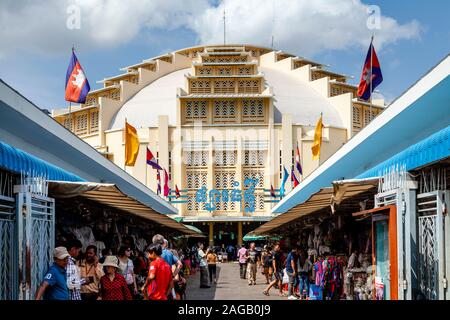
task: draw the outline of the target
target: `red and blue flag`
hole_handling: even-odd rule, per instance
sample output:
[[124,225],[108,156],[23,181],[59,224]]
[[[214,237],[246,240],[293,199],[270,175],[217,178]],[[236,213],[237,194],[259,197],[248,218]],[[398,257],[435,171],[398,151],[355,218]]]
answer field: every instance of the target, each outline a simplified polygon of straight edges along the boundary
[[161,181],[160,172],[158,169],[157,174],[157,193],[158,195],[161,194]]
[[296,151],[296,167],[301,177],[303,175],[300,158],[300,154],[298,144],[297,142]]
[[295,173],[294,167],[291,172],[291,182],[293,182],[294,188],[298,186],[299,185],[299,181],[296,176]]
[[357,94],[360,99],[368,101],[376,87],[383,81],[383,78],[379,61],[372,41],[370,45],[364,65],[359,86],[358,89]]
[[158,164],[156,159],[150,150],[147,147],[147,151],[146,160],[147,164],[151,166],[154,169],[158,170],[162,170],[162,167]]
[[85,75],[83,70],[75,54],[74,50],[72,50],[72,54],[66,75],[65,92],[65,100],[70,102],[79,103],[85,103],[86,97],[90,90],[90,86],[88,80]]

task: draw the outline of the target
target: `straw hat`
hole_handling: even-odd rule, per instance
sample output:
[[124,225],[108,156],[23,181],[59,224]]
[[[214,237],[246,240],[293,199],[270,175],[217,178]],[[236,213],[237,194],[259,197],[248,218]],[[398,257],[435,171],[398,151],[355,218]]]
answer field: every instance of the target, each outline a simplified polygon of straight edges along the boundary
[[103,267],[107,267],[109,266],[117,268],[119,268],[119,262],[117,257],[113,256],[106,256],[104,263],[102,265]]

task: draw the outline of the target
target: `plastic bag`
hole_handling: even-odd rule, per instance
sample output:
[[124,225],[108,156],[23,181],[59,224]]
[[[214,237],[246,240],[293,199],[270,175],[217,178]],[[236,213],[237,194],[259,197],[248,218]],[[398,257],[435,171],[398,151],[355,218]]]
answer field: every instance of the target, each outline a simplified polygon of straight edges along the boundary
[[288,284],[289,282],[289,277],[286,271],[286,269],[283,270],[283,275],[282,284]]

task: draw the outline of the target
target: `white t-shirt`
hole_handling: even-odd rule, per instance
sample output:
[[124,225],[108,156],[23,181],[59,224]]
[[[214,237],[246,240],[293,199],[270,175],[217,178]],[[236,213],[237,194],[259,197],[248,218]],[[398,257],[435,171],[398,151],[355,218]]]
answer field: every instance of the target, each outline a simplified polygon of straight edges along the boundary
[[119,258],[119,268],[120,272],[125,278],[126,282],[128,285],[133,284],[134,280],[133,277],[132,273],[133,274],[134,267],[133,263],[131,259],[128,259],[126,263],[121,261]]
[[198,252],[198,253],[200,260],[200,267],[206,267],[207,265],[206,258],[205,260],[206,255],[203,250],[199,249]]

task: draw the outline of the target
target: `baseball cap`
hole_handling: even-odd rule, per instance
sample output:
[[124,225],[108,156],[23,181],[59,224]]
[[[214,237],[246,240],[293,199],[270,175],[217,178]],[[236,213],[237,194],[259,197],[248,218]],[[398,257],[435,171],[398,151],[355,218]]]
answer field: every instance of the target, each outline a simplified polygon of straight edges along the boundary
[[65,247],[60,246],[60,247],[55,248],[53,252],[53,257],[58,259],[62,260],[70,256],[70,255]]

